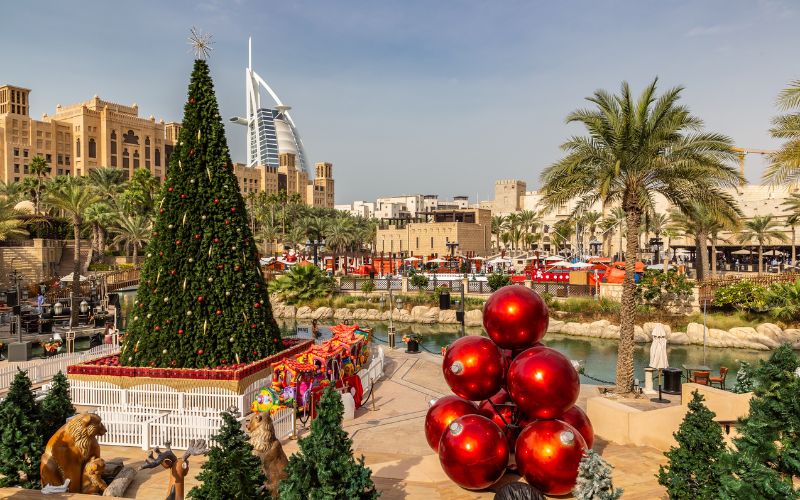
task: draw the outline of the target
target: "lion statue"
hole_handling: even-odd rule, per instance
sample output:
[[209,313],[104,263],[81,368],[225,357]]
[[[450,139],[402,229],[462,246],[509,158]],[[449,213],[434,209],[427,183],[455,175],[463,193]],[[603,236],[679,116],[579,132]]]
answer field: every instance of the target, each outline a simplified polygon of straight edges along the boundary
[[271,492],[273,499],[278,497],[278,482],[287,477],[285,470],[288,464],[288,460],[280,442],[276,437],[273,423],[269,413],[254,413],[247,424],[247,429],[250,435],[249,442],[253,447],[255,455],[259,457],[266,480],[264,486]]
[[101,458],[91,458],[86,464],[83,471],[82,481],[82,485],[81,489],[83,494],[102,494],[107,487],[107,483],[102,479],[102,475],[105,469],[105,461]]
[[70,479],[69,492],[76,493],[81,493],[83,472],[86,465],[91,459],[100,457],[100,447],[96,438],[105,434],[106,430],[98,414],[84,413],[74,417],[58,430],[49,440],[41,459],[40,470],[42,486],[49,484],[55,486],[64,484],[66,480]]

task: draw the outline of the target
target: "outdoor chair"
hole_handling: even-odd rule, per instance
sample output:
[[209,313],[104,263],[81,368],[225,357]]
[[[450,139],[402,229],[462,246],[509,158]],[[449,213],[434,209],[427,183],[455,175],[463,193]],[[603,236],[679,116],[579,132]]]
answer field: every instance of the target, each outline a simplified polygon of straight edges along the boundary
[[720,388],[724,390],[725,388],[725,382],[728,369],[727,367],[721,366],[719,371],[721,376],[717,377],[709,377],[709,381],[710,385],[719,384]]
[[695,371],[693,374],[693,382],[697,384],[704,385],[709,385],[710,371]]

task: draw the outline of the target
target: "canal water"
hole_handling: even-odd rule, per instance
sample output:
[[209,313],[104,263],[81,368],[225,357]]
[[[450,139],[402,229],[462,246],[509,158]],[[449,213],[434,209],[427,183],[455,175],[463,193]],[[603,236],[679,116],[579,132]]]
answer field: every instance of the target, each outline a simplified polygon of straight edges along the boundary
[[[594,378],[614,383],[617,352],[617,340],[571,337],[558,334],[547,334],[543,340],[544,344],[558,350],[570,359],[582,362],[586,374]],[[703,346],[668,346],[668,360],[671,367],[682,368],[682,365],[706,365],[712,369],[712,375],[718,374],[720,366],[726,366],[729,370],[726,386],[731,388],[735,382],[735,376],[741,361],[754,363],[761,359],[766,360],[770,355],[769,351],[759,351],[729,348],[707,348],[704,361]],[[441,347],[448,345],[460,336],[460,325],[427,325],[395,323],[398,347],[403,346],[400,340],[403,334],[416,333],[422,335],[421,347],[435,354],[441,353]],[[635,377],[643,381],[645,368],[649,362],[649,352],[650,344],[636,344],[634,352]],[[378,345],[385,345],[388,338],[388,324],[384,322],[365,322],[358,322],[361,326],[373,328]],[[277,320],[285,336],[295,334],[297,325],[310,326],[310,321]],[[481,328],[467,328],[466,334],[479,335],[486,335]],[[582,375],[580,382],[590,384],[598,382]],[[320,328],[324,330],[327,325],[320,323]]]

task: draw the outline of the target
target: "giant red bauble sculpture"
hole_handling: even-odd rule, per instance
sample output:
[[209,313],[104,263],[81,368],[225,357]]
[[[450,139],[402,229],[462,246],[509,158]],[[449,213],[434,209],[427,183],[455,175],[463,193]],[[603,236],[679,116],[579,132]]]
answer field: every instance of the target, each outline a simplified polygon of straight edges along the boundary
[[586,445],[582,437],[575,428],[560,420],[538,420],[525,427],[517,439],[515,452],[517,467],[528,483],[549,495],[564,495],[570,492],[575,485],[580,461],[583,456]]
[[509,447],[512,451],[518,434],[519,428],[515,425],[514,418],[514,406],[506,406],[512,402],[506,390],[502,388],[499,392],[481,404],[478,409],[478,413],[492,420],[506,435]]
[[536,418],[549,419],[556,418],[570,408],[577,400],[580,389],[579,376],[569,359],[554,349],[546,347],[535,347],[533,353],[523,352],[512,361],[506,376],[507,389],[512,399],[528,418]]
[[489,487],[502,477],[508,462],[509,450],[504,434],[494,422],[480,415],[465,415],[453,421],[443,435],[439,447],[439,457],[441,465],[448,477],[462,487],[467,489],[476,490]]
[[524,349],[532,346],[545,335],[548,324],[548,309],[543,299],[535,291],[523,286],[505,286],[493,293],[485,303],[483,313],[483,325],[490,338],[501,348],[508,349]]
[[576,429],[580,433],[584,440],[588,449],[593,448],[594,434],[592,424],[584,411],[579,406],[573,406],[557,418],[567,423]]
[[438,451],[440,441],[442,435],[452,421],[459,417],[469,414],[477,414],[478,410],[475,404],[457,396],[449,395],[440,398],[431,404],[426,415],[425,422],[425,433],[426,439],[429,445],[434,451]]
[[450,388],[455,394],[468,400],[477,401],[486,399],[497,393],[501,387],[504,375],[503,358],[497,346],[488,338],[476,336],[469,336],[460,338],[451,344],[446,351],[443,363],[443,371],[445,380]]

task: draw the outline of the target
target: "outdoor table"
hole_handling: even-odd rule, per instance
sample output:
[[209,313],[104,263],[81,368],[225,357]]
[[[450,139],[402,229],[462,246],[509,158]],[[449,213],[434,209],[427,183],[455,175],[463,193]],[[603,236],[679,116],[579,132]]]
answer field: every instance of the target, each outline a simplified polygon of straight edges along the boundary
[[693,371],[711,371],[711,367],[703,365],[691,365],[683,364],[682,366],[686,373],[686,377],[688,382],[692,382],[691,376]]

